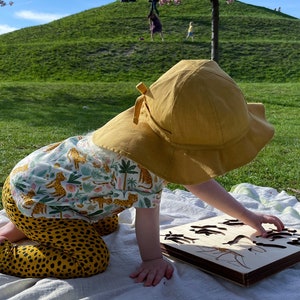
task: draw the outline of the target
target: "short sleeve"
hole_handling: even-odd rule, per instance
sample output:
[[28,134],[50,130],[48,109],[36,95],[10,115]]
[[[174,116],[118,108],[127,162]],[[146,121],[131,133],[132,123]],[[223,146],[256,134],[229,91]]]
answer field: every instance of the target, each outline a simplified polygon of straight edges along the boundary
[[119,173],[116,179],[116,186],[115,193],[118,195],[114,195],[114,202],[122,207],[151,208],[156,207],[160,202],[162,191],[165,185],[165,181],[147,169],[133,161],[125,157],[120,157],[118,161],[119,169],[118,168]]

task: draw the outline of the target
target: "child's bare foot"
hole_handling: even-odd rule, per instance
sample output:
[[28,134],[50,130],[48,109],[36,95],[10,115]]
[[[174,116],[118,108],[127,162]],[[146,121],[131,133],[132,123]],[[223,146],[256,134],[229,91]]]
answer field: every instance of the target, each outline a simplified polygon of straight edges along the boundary
[[0,236],[0,246],[6,239],[7,241],[7,238],[3,236]]
[[7,223],[7,224],[0,228],[0,243],[4,241],[4,240],[8,240],[11,242],[16,242],[26,238],[26,235],[21,231],[11,222]]

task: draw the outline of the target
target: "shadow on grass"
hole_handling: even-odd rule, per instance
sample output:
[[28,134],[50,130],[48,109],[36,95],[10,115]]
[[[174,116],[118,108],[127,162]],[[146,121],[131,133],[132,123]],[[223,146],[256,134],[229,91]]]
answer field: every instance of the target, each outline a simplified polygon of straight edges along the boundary
[[43,127],[67,128],[71,131],[81,133],[87,130],[95,129],[101,126],[121,111],[133,105],[136,97],[135,90],[130,93],[125,93],[112,97],[110,90],[117,87],[113,85],[102,85],[95,87],[88,84],[73,85],[57,84],[33,84],[21,86],[5,86],[1,87],[1,96],[0,101],[1,109],[0,114],[1,122],[17,123],[19,122],[34,129],[34,127],[44,128]]

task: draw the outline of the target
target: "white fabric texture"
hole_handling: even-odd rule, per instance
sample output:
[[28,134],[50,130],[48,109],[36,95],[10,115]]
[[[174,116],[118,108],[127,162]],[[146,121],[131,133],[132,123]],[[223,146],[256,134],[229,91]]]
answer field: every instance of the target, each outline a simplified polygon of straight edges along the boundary
[[[68,279],[64,280],[51,278],[39,279],[23,279],[3,274],[0,274],[0,300],[50,300],[54,299],[67,300],[100,299],[127,300],[156,300],[188,300],[211,299],[229,299],[233,300],[246,299],[256,299],[273,300],[286,298],[290,300],[299,299],[300,273],[300,263],[295,265],[265,279],[250,287],[241,287],[225,280],[208,274],[190,265],[174,260],[175,271],[171,280],[163,279],[156,287],[145,287],[141,284],[134,283],[129,275],[140,263],[139,253],[135,237],[134,221],[135,209],[132,208],[120,214],[120,225],[118,231],[104,238],[111,252],[110,264],[106,272],[87,278]],[[231,192],[234,197],[249,209],[258,212],[264,212],[276,215],[282,219],[286,226],[300,229],[300,204],[296,198],[283,191],[279,193],[274,188],[254,186],[245,182],[234,187]],[[180,190],[171,191],[165,188],[162,195],[161,210],[161,229],[167,228],[223,214],[207,205],[188,192]],[[8,220],[3,209],[0,213],[0,226],[4,225]]]

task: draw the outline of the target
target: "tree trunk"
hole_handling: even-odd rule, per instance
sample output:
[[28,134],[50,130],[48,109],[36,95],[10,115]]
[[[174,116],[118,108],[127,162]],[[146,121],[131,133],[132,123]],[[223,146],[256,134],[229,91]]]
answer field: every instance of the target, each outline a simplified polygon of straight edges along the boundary
[[211,40],[211,60],[213,60],[217,62],[218,64],[219,60],[219,41],[218,43],[219,35],[219,0],[211,0],[212,8],[212,16],[211,29],[212,33]]

